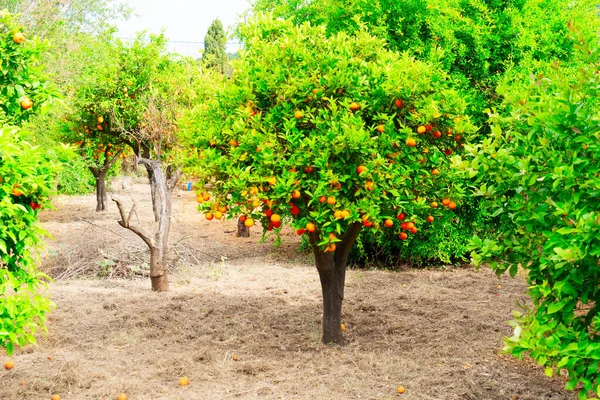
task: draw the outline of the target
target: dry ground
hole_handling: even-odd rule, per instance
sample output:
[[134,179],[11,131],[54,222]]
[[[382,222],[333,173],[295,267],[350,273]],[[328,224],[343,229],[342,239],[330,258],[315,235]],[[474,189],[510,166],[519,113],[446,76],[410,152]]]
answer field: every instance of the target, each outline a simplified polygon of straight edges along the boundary
[[[149,278],[143,277],[146,254],[140,240],[116,225],[117,212],[113,204],[108,212],[95,214],[93,196],[57,198],[57,210],[44,212],[43,224],[55,236],[44,258],[44,269],[57,279],[49,288],[57,307],[48,320],[49,333],[36,346],[13,356],[17,366],[11,372],[0,371],[0,399],[48,399],[58,392],[64,400],[115,399],[118,393],[126,391],[130,400],[169,399],[418,399],[511,400],[572,399],[576,396],[563,390],[561,380],[546,378],[540,368],[499,354],[503,337],[511,332],[506,323],[518,301],[526,301],[524,281],[503,278],[501,285],[491,271],[466,268],[443,270],[349,271],[343,317],[349,344],[343,348],[320,345],[320,285],[310,257],[297,251],[298,238],[290,232],[283,235],[283,246],[275,248],[269,241],[259,245],[256,231],[250,239],[234,238],[235,222],[207,222],[196,212],[193,193],[176,191],[173,236],[176,251],[169,293],[157,294],[149,291]],[[150,226],[147,184],[138,179],[129,191],[118,190],[117,196],[137,198],[140,224]],[[192,383],[183,389],[177,385],[180,376],[188,376]],[[406,386],[406,394],[396,395],[397,385]]]

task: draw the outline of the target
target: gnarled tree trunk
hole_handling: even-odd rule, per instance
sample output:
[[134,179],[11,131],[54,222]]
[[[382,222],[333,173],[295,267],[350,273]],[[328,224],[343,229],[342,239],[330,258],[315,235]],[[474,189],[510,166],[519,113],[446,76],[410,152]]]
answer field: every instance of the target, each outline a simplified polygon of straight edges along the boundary
[[323,305],[323,340],[324,344],[335,343],[343,346],[345,342],[341,327],[342,305],[344,297],[345,278],[348,256],[351,248],[354,244],[362,227],[361,223],[353,223],[349,228],[345,236],[341,238],[341,242],[336,243],[336,249],[334,253],[326,253],[315,244],[319,241],[317,232],[309,235],[310,241],[315,258],[315,264],[318,271],[322,287]]
[[107,148],[104,155],[104,162],[102,166],[88,166],[95,179],[97,205],[96,210],[97,212],[101,211],[105,211],[107,207],[108,198],[106,190],[106,174],[121,153],[121,151],[117,151],[110,159],[108,155],[109,149]]
[[179,178],[180,170],[174,172],[169,168],[167,168],[167,176],[163,173],[161,161],[140,158],[139,162],[145,166],[148,170],[152,170],[153,176],[154,191],[158,200],[158,226],[153,236],[130,224],[135,207],[135,203],[127,218],[122,203],[118,200],[113,198],[119,208],[121,215],[120,225],[134,232],[146,243],[150,250],[150,274],[152,290],[161,292],[168,290],[168,266],[167,262],[168,246],[168,242],[170,231],[172,208],[172,192]]
[[106,171],[104,169],[100,169],[93,167],[89,167],[95,179],[96,193],[96,199],[97,203],[96,210],[97,212],[106,210],[108,198],[106,190],[106,183],[105,179],[106,175]]

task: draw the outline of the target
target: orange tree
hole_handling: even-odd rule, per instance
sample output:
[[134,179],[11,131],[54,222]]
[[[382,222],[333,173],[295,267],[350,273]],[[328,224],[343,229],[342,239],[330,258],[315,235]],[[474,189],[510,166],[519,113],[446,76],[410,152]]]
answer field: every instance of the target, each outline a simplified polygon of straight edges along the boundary
[[51,304],[43,294],[45,276],[37,271],[34,254],[43,232],[37,224],[37,211],[47,202],[51,191],[53,168],[42,151],[32,146],[23,139],[30,134],[21,127],[32,116],[44,110],[56,93],[54,88],[49,84],[39,60],[41,49],[38,43],[27,38],[22,29],[14,23],[11,14],[0,12],[0,56],[2,64],[2,77],[0,84],[0,348],[4,348],[10,356],[16,347],[36,342],[34,334],[44,323]]
[[492,134],[480,144],[468,147],[468,157],[456,164],[469,175],[478,179],[477,194],[485,199],[486,208],[499,219],[487,238],[473,238],[473,259],[478,263],[488,261],[498,274],[509,272],[513,277],[521,267],[525,270],[533,305],[524,312],[515,313],[514,335],[506,340],[506,350],[518,357],[528,354],[546,368],[547,376],[564,369],[570,376],[565,388],[579,390],[578,399],[587,399],[589,390],[599,395],[600,336],[598,328],[600,324],[600,134],[600,77],[598,73],[600,62],[600,49],[597,36],[598,26],[594,24],[573,32],[578,57],[573,64],[544,66],[532,73],[532,79],[519,90],[503,92],[506,98],[503,108],[491,114]]
[[284,223],[290,223],[299,234],[307,234],[321,281],[323,298],[323,342],[343,343],[341,315],[347,257],[361,229],[391,230],[408,245],[422,227],[451,217],[460,202],[461,188],[453,185],[448,156],[460,150],[464,141],[475,129],[465,114],[465,101],[450,88],[446,76],[438,67],[386,50],[383,41],[362,31],[353,36],[340,33],[328,38],[324,29],[304,24],[300,26],[268,16],[259,16],[240,29],[247,46],[234,66],[233,77],[216,95],[214,100],[198,106],[190,115],[183,135],[190,148],[188,164],[204,183],[212,183],[213,193],[199,193],[206,219],[243,216],[248,227],[258,223],[266,230],[279,230]]

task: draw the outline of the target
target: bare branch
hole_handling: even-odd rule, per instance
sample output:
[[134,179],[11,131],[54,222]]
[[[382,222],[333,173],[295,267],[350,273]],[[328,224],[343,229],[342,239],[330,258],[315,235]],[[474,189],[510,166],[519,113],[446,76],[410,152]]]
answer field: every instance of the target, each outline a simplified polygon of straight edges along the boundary
[[131,217],[134,213],[135,207],[135,202],[130,213],[129,217],[126,217],[126,212],[123,203],[119,200],[113,197],[111,198],[117,205],[121,216],[121,220],[117,222],[124,228],[128,229],[133,232],[141,238],[147,245],[151,249],[155,247],[155,245],[150,235],[138,228],[130,224]]

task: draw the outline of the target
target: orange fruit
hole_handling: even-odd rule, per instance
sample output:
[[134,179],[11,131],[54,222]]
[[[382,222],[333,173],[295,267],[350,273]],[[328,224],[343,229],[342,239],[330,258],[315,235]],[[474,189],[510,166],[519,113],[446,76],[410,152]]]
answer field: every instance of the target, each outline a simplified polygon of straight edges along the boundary
[[449,209],[453,210],[456,209],[457,206],[456,203],[451,201],[448,205]]
[[209,212],[210,213],[206,213],[205,216],[206,220],[210,220],[209,221],[213,219],[214,217],[214,215],[213,214]]
[[432,216],[428,216],[427,219],[428,222],[432,223],[434,221],[434,217]]
[[405,388],[403,386],[399,386],[397,387],[397,391],[400,395],[401,394],[405,393]]
[[433,129],[432,125],[428,124],[426,125],[425,126],[427,132],[433,131],[431,130]]
[[196,197],[196,201],[199,203],[202,203],[203,201],[203,199],[201,195],[197,195]]
[[260,206],[260,201],[257,199],[256,199],[252,201],[252,206],[255,208]]
[[436,208],[438,207],[438,203],[436,202],[432,202],[431,205],[432,208]]
[[31,99],[27,98],[24,98],[20,103],[21,108],[24,110],[30,109],[33,105],[33,101]]
[[346,328],[345,324],[341,323],[341,330],[344,331],[346,330]]
[[294,118],[296,119],[300,119],[304,116],[303,115],[302,111],[298,110],[294,112]]
[[438,130],[434,131],[433,134],[434,138],[440,138],[442,135],[442,133]]
[[251,228],[254,224],[254,220],[251,218],[246,218],[245,222],[244,220],[244,225],[249,228],[250,226]]
[[437,169],[433,169],[432,172],[433,175],[437,175],[439,174],[439,170]]
[[355,102],[351,102],[350,107],[350,108],[352,111],[356,111],[360,109],[360,105],[359,104]]
[[[59,395],[55,394],[56,395],[52,395],[51,400],[59,400],[61,399]],[[118,398],[116,398],[119,400],[122,400]]]
[[339,219],[343,218],[342,215],[342,211],[338,211],[340,210],[334,212],[334,217],[335,219]]
[[406,140],[406,144],[410,147],[412,147],[416,146],[416,140],[412,138],[410,138]]
[[374,185],[372,181],[367,181],[366,184],[366,188],[370,191],[374,190]]
[[233,147],[238,147],[239,145],[240,144],[236,141],[238,140],[232,139],[230,141],[230,145]]
[[275,185],[277,181],[276,177],[270,177],[267,181],[271,186]]
[[405,213],[401,212],[397,217],[398,220],[403,221],[406,217]]
[[329,235],[328,236],[330,241],[334,240],[335,238],[336,240],[336,235],[333,233],[329,233]]
[[395,102],[395,106],[398,108],[402,108],[404,105],[404,101],[400,99],[396,99]]
[[377,131],[381,133],[383,133],[385,129],[384,125],[378,125],[377,127]]
[[327,202],[329,205],[333,205],[337,202],[336,201],[335,197],[331,196],[327,198]]
[[448,198],[444,198],[442,201],[442,203],[444,206],[448,206],[450,204],[450,200]]
[[220,212],[222,213],[226,213],[227,211],[227,207],[225,206],[221,206],[219,209]]
[[214,218],[217,218],[215,219],[220,220],[222,217],[223,216],[221,212],[220,211],[216,211],[214,214]]
[[97,119],[97,122],[101,124],[102,123],[104,122],[104,118],[101,116],[100,115]]
[[386,221],[385,219],[384,225],[387,227],[392,227],[394,224],[393,220],[389,219],[387,219]]
[[367,167],[363,165],[359,165],[356,169],[357,174],[361,174],[363,172],[367,170]]
[[297,235],[301,235],[305,233],[305,229],[301,228],[299,229],[297,229],[296,232]]
[[270,219],[272,221],[270,222],[276,223],[281,221],[281,219],[280,215],[276,214],[273,214]]
[[427,130],[425,126],[419,126],[417,129],[418,134],[424,134]]
[[318,200],[319,200],[320,203],[325,203],[323,202],[327,201],[327,197],[325,196],[320,196]]
[[238,357],[235,353],[233,356],[232,354],[232,360],[234,361],[238,361]]
[[14,368],[15,366],[15,362],[11,360],[7,360],[9,361],[6,361],[5,365],[5,369],[10,370]]
[[203,196],[203,200],[205,201],[209,201],[210,199],[210,195],[208,194],[204,194]]
[[185,386],[189,385],[190,381],[188,377],[183,377],[179,379],[179,385],[181,386]]
[[416,234],[418,231],[419,230],[415,227],[413,227],[410,229],[411,233]]
[[335,252],[336,248],[336,245],[334,244],[330,244],[325,250],[325,252],[333,252],[331,253]]
[[406,229],[408,230],[412,230],[415,226],[413,222],[409,222],[407,223],[406,224]]
[[312,222],[311,224],[310,222],[306,224],[306,229],[307,231],[313,233],[311,232],[315,232],[316,228],[316,227]]
[[297,199],[301,197],[301,195],[300,191],[296,190],[295,189],[292,193],[292,198]]
[[408,236],[405,232],[401,232],[399,235],[400,240],[405,240],[409,237]]
[[346,210],[342,210],[344,211],[341,211],[341,217],[345,219],[346,218],[350,216],[350,212]]
[[13,37],[14,42],[19,44],[24,42],[25,41],[25,37],[23,33],[19,32],[16,32]]
[[128,398],[126,394],[124,393],[122,393],[117,396],[117,400],[127,400]]
[[246,221],[246,215],[243,214],[239,216],[239,221],[244,222]]
[[304,170],[305,173],[312,173],[314,171],[314,167],[312,166],[307,166],[309,167],[305,167]]

